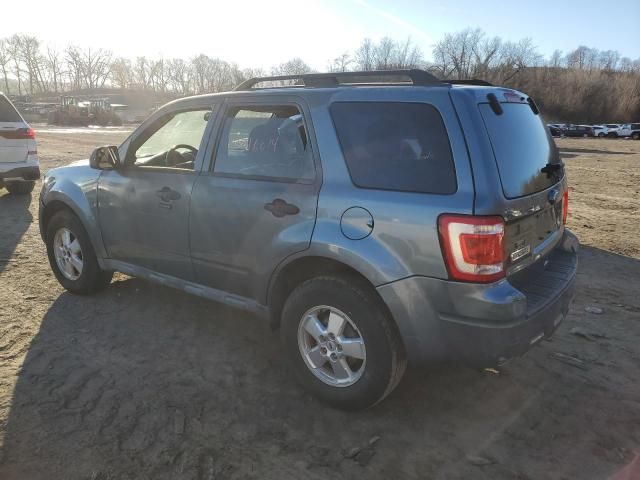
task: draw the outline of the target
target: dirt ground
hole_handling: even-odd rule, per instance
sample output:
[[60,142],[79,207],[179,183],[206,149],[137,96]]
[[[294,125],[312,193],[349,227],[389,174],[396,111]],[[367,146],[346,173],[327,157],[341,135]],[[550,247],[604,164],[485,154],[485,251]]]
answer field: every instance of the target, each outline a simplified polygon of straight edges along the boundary
[[[323,406],[301,390],[290,378],[280,353],[278,339],[265,324],[247,314],[178,292],[121,275],[102,293],[85,298],[64,292],[51,274],[37,226],[37,192],[31,197],[11,197],[0,191],[0,479],[295,479],[358,478],[381,479],[608,479],[635,459],[640,441],[640,142],[625,140],[557,140],[566,161],[572,187],[569,224],[582,240],[576,302],[554,338],[501,368],[499,375],[459,368],[410,370],[396,391],[380,405],[361,413],[344,413]],[[43,127],[36,130],[43,170],[88,156],[94,146],[120,142],[126,135],[126,128],[72,131]]]

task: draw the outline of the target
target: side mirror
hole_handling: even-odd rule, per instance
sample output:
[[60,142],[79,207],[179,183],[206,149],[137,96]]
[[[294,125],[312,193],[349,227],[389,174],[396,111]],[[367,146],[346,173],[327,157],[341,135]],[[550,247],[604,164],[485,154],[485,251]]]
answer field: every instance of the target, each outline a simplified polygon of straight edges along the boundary
[[90,167],[95,169],[106,170],[117,169],[120,164],[119,152],[117,146],[103,146],[95,149],[90,156]]

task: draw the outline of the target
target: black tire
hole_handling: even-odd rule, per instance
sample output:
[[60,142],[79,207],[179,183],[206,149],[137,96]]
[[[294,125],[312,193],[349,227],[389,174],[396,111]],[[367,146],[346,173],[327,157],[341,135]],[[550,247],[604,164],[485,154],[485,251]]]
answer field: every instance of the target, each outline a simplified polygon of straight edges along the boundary
[[35,181],[11,181],[4,184],[9,193],[12,194],[24,195],[29,194],[33,191],[35,185]]
[[605,137],[605,133],[601,132],[596,135],[601,138],[604,137]]
[[632,139],[636,140],[640,140],[640,132],[634,132],[631,137],[632,137]]
[[[79,219],[71,211],[63,210],[56,213],[49,222],[46,229],[46,245],[50,266],[59,283],[67,290],[73,293],[84,295],[94,293],[108,286],[113,276],[113,272],[103,270],[99,267],[94,249],[87,233]],[[59,267],[55,258],[53,245],[56,232],[62,228],[70,230],[80,243],[83,264],[82,271],[77,279],[72,280],[64,276]]]
[[[282,314],[281,337],[286,357],[297,381],[308,391],[322,401],[335,407],[347,410],[356,410],[370,407],[381,401],[396,387],[403,375],[407,364],[405,351],[399,334],[385,307],[369,286],[356,277],[344,276],[315,277],[304,282],[293,291],[285,302]],[[322,305],[329,306],[344,312],[357,327],[365,344],[366,358],[362,375],[354,384],[340,387],[329,385],[315,376],[304,361],[298,345],[298,329],[304,314],[314,307]]]
[[618,137],[617,133],[613,132],[610,132],[607,134],[608,138],[618,138]]

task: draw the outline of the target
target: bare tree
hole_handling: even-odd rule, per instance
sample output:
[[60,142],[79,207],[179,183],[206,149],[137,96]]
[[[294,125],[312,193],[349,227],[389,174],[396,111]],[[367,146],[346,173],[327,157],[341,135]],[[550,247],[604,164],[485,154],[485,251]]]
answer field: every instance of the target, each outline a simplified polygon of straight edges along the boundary
[[335,58],[329,67],[329,71],[334,72],[344,72],[348,70],[353,61],[349,53],[346,52]]
[[295,57],[277,66],[272,68],[272,75],[299,75],[312,72],[311,67],[307,64],[299,57]]
[[5,91],[8,95],[10,92],[8,77],[11,59],[11,55],[9,47],[6,39],[0,39],[0,69],[3,75],[3,80]]
[[359,70],[365,71],[369,71],[374,69],[375,63],[375,50],[374,46],[372,42],[369,38],[365,38],[355,53],[355,61],[357,65]]

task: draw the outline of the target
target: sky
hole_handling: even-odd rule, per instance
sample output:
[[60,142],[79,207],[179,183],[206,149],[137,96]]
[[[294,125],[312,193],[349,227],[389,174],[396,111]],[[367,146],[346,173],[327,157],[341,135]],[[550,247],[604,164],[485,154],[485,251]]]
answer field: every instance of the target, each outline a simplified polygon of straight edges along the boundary
[[139,0],[114,0],[95,2],[84,0],[32,0],[27,3],[14,1],[4,2],[0,10],[0,38],[17,33],[33,34],[48,44],[62,49],[71,43],[80,47],[106,48],[118,56],[177,57],[188,58],[201,53],[237,63],[242,67],[271,67],[296,56],[301,57],[316,70],[325,70],[333,58],[356,49],[365,36],[377,41],[385,35],[400,41],[410,37],[422,50],[429,61],[433,46],[445,33],[458,31],[468,27],[483,29],[488,35],[514,41],[529,36],[542,55],[549,56],[556,48],[566,52],[583,45],[604,50],[613,49],[633,59],[640,58],[640,0],[617,0],[611,3],[601,0],[564,1],[558,0],[507,1],[487,0],[457,0],[453,2],[424,0],[246,0],[201,2],[193,0],[143,2]]

